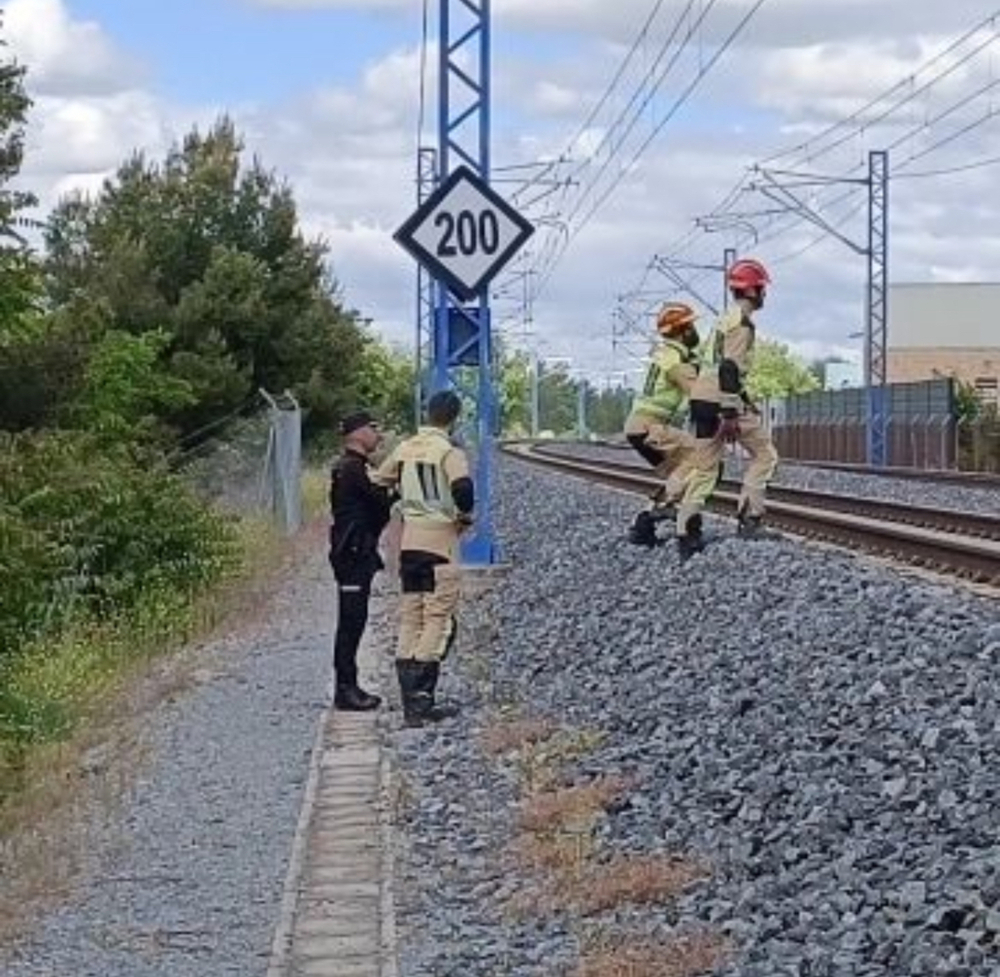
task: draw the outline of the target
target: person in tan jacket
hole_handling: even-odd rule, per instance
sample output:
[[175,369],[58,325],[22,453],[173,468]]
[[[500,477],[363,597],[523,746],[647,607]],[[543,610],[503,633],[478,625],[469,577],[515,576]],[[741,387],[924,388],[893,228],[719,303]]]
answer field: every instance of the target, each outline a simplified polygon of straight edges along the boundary
[[752,314],[763,307],[770,278],[764,266],[756,259],[737,260],[728,271],[727,281],[734,303],[720,318],[706,342],[701,371],[690,393],[690,413],[697,441],[692,474],[687,483],[677,511],[676,530],[679,552],[683,561],[702,548],[702,510],[718,479],[726,444],[739,443],[751,457],[744,475],[738,505],[739,535],[748,536],[757,533],[765,511],[765,491],[778,462],[777,452],[745,390],[745,379],[751,363],[756,330]]
[[454,715],[455,709],[434,705],[440,668],[454,640],[456,612],[460,594],[459,538],[473,522],[474,490],[466,454],[452,442],[451,434],[461,411],[460,397],[450,390],[432,394],[427,405],[428,424],[397,446],[380,467],[375,479],[381,484],[396,488],[403,522],[399,558],[401,589],[400,619],[396,660],[396,666],[406,725],[418,726]]
[[697,313],[683,302],[667,302],[658,314],[656,326],[662,341],[653,352],[643,388],[634,401],[624,427],[625,439],[654,469],[657,476],[665,481],[651,497],[651,506],[637,514],[629,533],[629,541],[637,545],[652,546],[658,543],[654,524],[672,513],[671,507],[682,494],[695,450],[695,438],[682,426],[686,414],[690,392],[698,375],[699,363],[698,355],[699,335],[696,327]]

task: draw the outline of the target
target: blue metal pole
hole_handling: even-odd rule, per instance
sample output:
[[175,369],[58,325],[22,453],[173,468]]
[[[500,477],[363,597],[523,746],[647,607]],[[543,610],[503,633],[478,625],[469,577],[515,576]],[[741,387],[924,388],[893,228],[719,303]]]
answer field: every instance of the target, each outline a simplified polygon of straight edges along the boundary
[[[498,557],[493,535],[492,508],[492,471],[495,422],[497,416],[488,286],[477,295],[473,308],[463,309],[443,283],[437,283],[432,380],[434,390],[457,387],[475,407],[475,478],[478,501],[476,525],[463,542],[463,560],[468,564],[492,564]],[[484,181],[490,181],[491,57],[490,0],[439,0],[439,61],[438,178],[444,181],[450,173],[453,156],[473,168]],[[463,366],[460,357],[452,355],[451,328],[457,317],[473,323],[475,331],[475,367]]]

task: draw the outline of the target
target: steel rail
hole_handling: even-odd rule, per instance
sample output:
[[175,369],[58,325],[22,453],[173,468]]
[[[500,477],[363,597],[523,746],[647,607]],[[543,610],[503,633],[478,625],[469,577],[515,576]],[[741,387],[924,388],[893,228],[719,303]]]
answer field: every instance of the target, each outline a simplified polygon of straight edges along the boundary
[[[776,485],[772,484],[768,489],[768,499],[811,508],[819,508],[867,517],[872,519],[1000,541],[1000,516],[952,509],[944,509],[852,495]],[[589,461],[626,472],[648,475],[649,466],[622,462],[574,458]],[[571,452],[562,452],[550,445],[536,445],[535,450],[546,457],[573,458]],[[739,481],[723,478],[718,485],[718,491],[739,493]]]
[[[797,490],[803,501],[797,502],[769,498],[767,516],[769,526],[799,535],[869,552],[914,566],[924,567],[1000,587],[1000,540],[941,528],[918,525],[829,507],[829,500],[846,497]],[[526,462],[542,466],[635,494],[648,495],[663,483],[647,471],[618,463],[575,459],[529,444],[504,446],[506,452]],[[708,506],[711,511],[732,516],[736,511],[738,493],[722,487],[713,494]]]

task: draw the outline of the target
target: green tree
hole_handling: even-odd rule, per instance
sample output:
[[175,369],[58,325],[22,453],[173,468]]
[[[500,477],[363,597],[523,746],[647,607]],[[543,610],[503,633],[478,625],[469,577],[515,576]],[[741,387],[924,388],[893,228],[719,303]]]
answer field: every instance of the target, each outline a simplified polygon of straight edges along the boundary
[[366,337],[356,381],[356,397],[358,405],[373,410],[384,427],[400,432],[415,430],[414,408],[415,366],[412,356],[405,351],[387,345],[370,336]]
[[295,393],[309,412],[309,426],[326,427],[354,400],[355,379],[366,345],[355,316],[344,309],[328,270],[326,244],[302,236],[292,191],[257,160],[242,166],[243,143],[230,119],[224,117],[204,135],[194,130],[159,163],[138,152],[127,159],[94,199],[73,195],[60,203],[49,222],[45,284],[49,301],[71,316],[98,323],[95,342],[102,332],[166,335],[166,341],[158,342],[158,368],[190,387],[192,398],[162,397],[154,406],[156,415],[185,435],[240,407],[259,387]]
[[587,405],[587,426],[591,433],[602,435],[618,434],[622,431],[631,406],[633,395],[631,391],[622,386],[617,386],[613,388],[597,391],[590,388]]
[[0,62],[0,353],[13,342],[23,340],[32,328],[33,313],[37,310],[41,283],[38,265],[25,243],[21,228],[29,222],[23,216],[24,210],[37,204],[35,196],[27,192],[11,190],[9,185],[20,171],[23,158],[23,144],[27,113],[32,104],[24,89],[25,69],[9,57]]
[[748,393],[754,399],[780,398],[817,389],[820,385],[819,380],[800,359],[791,354],[787,346],[776,341],[758,340],[755,346],[752,363],[747,380]]
[[137,336],[111,329],[103,335],[92,351],[83,373],[83,386],[73,407],[73,418],[79,426],[91,431],[112,442],[132,440],[155,433],[157,412],[164,408],[175,409],[192,404],[194,397],[190,384],[159,369],[158,360],[170,337],[163,331],[150,331]]
[[497,344],[495,374],[498,380],[500,423],[501,431],[513,435],[522,435],[530,431],[531,415],[531,379],[532,363],[528,353],[521,350],[511,350],[501,342]]

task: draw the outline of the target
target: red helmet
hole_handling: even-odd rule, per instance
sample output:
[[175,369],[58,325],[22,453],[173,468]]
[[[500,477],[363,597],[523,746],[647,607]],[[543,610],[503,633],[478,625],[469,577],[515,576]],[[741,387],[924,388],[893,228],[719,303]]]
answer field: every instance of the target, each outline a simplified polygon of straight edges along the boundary
[[732,289],[738,290],[761,289],[770,284],[770,277],[765,267],[758,261],[754,259],[741,259],[734,262],[727,273],[727,284]]

